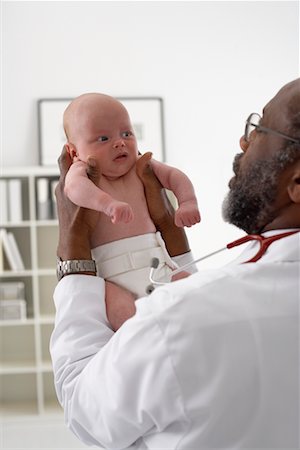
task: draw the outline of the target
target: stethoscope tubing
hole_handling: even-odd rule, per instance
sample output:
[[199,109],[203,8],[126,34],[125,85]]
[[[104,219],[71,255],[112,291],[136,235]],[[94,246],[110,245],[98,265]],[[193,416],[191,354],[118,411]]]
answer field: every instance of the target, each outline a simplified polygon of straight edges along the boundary
[[[232,242],[228,244],[224,247],[214,251],[202,257],[195,260],[191,261],[184,265],[172,271],[172,277],[177,274],[185,270],[193,265],[197,263],[213,256],[223,251],[253,240],[258,241],[260,245],[258,252],[249,260],[243,263],[255,262],[261,258],[271,244],[276,241],[280,239],[291,235],[296,233],[300,231],[300,230],[293,230],[266,237],[261,235],[247,235]],[[152,284],[152,287],[151,285],[147,287],[147,293],[151,293],[155,286],[160,286],[168,284],[169,282],[165,282],[154,279],[154,273],[157,268],[159,264],[159,260],[157,258],[153,258],[151,262],[151,268],[150,270],[149,279]]]
[[[213,256],[225,250],[227,250],[227,247],[224,247],[195,260],[191,261],[180,267],[172,271],[172,277],[175,275],[184,271],[188,268],[197,263]],[[170,282],[166,282],[155,280],[154,277],[154,273],[157,269],[159,262],[157,258],[153,258],[151,262],[151,267],[149,277],[150,282],[155,286],[165,285],[169,283]]]

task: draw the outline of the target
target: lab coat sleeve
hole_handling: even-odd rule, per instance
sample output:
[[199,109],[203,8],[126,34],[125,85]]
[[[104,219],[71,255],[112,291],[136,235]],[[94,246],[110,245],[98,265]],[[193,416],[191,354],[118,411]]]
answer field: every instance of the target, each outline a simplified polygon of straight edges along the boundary
[[96,445],[115,450],[127,448],[143,436],[152,435],[164,430],[166,437],[170,428],[169,442],[165,445],[172,445],[179,441],[184,431],[182,424],[187,422],[183,406],[181,393],[160,327],[146,308],[129,320],[115,334],[110,328],[106,318],[104,297],[105,293],[104,282],[101,278],[82,275],[69,275],[61,280],[55,290],[56,320],[50,344],[57,394],[65,412],[65,418],[68,426],[82,441],[89,445]]

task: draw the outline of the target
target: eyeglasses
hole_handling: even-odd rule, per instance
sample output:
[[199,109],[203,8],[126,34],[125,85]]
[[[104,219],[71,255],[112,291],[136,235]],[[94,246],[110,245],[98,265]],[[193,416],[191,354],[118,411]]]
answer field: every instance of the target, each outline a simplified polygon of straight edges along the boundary
[[296,139],[285,134],[259,125],[260,119],[261,121],[261,117],[260,115],[256,113],[251,113],[246,122],[244,137],[246,141],[246,142],[250,142],[250,136],[252,132],[252,131],[257,130],[278,136],[285,139],[297,144],[300,144],[300,139]]

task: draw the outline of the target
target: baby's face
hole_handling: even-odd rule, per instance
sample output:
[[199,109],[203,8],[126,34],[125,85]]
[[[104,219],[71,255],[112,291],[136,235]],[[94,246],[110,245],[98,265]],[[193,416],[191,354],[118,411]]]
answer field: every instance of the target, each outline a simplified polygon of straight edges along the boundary
[[107,98],[98,100],[97,97],[85,105],[76,119],[77,124],[73,142],[77,151],[77,157],[81,160],[86,161],[89,155],[97,159],[102,174],[109,178],[117,178],[127,173],[136,163],[138,152],[136,138],[127,111],[120,103],[113,99]]

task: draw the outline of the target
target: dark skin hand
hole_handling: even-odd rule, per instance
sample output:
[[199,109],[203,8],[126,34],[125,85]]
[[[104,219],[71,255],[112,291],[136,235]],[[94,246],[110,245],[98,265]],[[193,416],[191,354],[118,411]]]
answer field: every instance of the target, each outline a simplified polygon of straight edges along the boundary
[[[57,251],[57,255],[63,260],[72,259],[91,259],[90,239],[99,217],[99,212],[81,208],[75,205],[65,196],[64,191],[65,177],[72,163],[70,156],[64,147],[58,161],[60,172],[60,178],[55,192],[57,200],[59,225],[59,239]],[[90,160],[88,165],[89,175],[90,179],[96,184],[99,180],[100,175],[94,160]]]
[[[57,254],[62,260],[75,259],[92,259],[90,240],[99,217],[99,212],[76,206],[64,195],[64,187],[65,177],[72,163],[69,153],[64,148],[59,159],[60,177],[56,190],[59,224],[59,238]],[[137,173],[144,185],[146,197],[151,217],[157,228],[161,232],[171,257],[190,251],[184,230],[175,226],[173,216],[174,210],[169,201],[162,186],[153,173],[149,163],[152,154],[148,153],[140,157],[137,167]],[[106,292],[105,299],[107,316],[113,330],[116,331],[123,323],[127,319],[135,314],[135,298],[133,294],[113,283],[105,281]],[[88,167],[88,176],[96,185],[99,181],[100,171],[96,161],[90,158],[87,163]],[[96,275],[93,273],[85,272],[86,275]],[[186,276],[182,274],[179,278]]]
[[163,187],[153,172],[150,161],[152,156],[151,152],[146,153],[140,157],[136,164],[136,171],[144,186],[147,203],[150,215],[158,231],[160,231],[165,243],[170,256],[177,256],[187,252],[190,250],[187,238],[184,229],[176,226],[174,222],[174,209],[169,200]]

